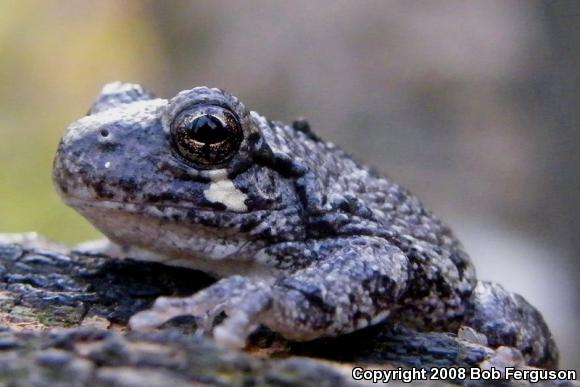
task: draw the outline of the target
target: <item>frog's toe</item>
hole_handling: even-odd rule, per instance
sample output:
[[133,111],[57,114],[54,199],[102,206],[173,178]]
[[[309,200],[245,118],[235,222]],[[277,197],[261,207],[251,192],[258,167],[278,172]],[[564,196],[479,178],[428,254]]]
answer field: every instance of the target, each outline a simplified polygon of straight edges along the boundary
[[246,292],[243,297],[235,300],[231,304],[226,306],[225,310],[228,317],[219,325],[213,330],[213,337],[218,343],[227,348],[236,349],[240,349],[245,346],[247,337],[256,329],[265,316],[271,313],[270,307],[272,303],[271,294],[267,289],[261,288],[256,288]]
[[[130,328],[134,330],[149,330],[160,326],[175,317],[189,315],[197,317],[199,326],[206,330],[211,321],[205,320],[212,320],[219,311],[214,310],[210,311],[208,307],[205,303],[200,302],[198,294],[193,296],[181,298],[160,297],[154,303],[151,309],[139,312],[130,318],[129,323]],[[210,309],[216,309],[215,307]]]
[[239,334],[239,332],[234,332],[223,326],[218,326],[214,329],[213,336],[215,341],[220,345],[226,348],[235,349],[241,349],[245,346],[247,334]]
[[[248,308],[243,304],[238,306],[235,312],[230,312],[225,320],[213,330],[213,336],[217,343],[224,347],[232,349],[240,349],[245,347],[247,338],[258,326],[261,319],[261,314],[265,311],[268,306],[266,303],[260,303],[257,307]],[[251,301],[262,301],[254,296]]]
[[142,331],[147,330],[151,330],[160,326],[171,318],[167,318],[167,315],[162,314],[155,310],[147,310],[138,313],[132,316],[129,321],[129,327],[133,330],[137,330]]

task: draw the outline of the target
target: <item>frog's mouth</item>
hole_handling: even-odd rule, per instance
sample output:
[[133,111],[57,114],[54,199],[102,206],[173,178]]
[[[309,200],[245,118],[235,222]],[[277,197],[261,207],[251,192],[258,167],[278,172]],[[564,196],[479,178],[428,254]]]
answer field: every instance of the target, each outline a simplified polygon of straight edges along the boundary
[[[239,262],[249,260],[265,243],[242,231],[238,227],[228,227],[224,224],[208,224],[202,222],[202,214],[197,222],[191,222],[191,207],[157,206],[148,206],[108,201],[88,202],[68,198],[67,202],[86,218],[99,230],[118,245],[138,247],[158,254],[165,258],[153,260],[167,264],[199,268],[198,260],[210,261],[234,259]],[[221,217],[214,212],[204,211],[215,220]],[[190,266],[185,263],[192,261]],[[232,216],[226,216],[230,221]]]
[[109,200],[101,200],[80,198],[75,196],[63,196],[63,201],[69,206],[82,213],[84,209],[92,208],[122,212],[173,221],[187,220],[191,221],[197,218],[206,225],[216,214],[231,217],[238,217],[253,216],[262,217],[267,214],[274,212],[284,212],[287,207],[274,208],[240,212],[231,210],[220,205],[210,206],[210,208],[200,206],[190,203],[162,203],[148,204]]
[[102,207],[94,206],[78,210],[98,229],[117,245],[127,249],[126,254],[120,254],[124,258],[156,262],[172,266],[184,267],[203,271],[217,278],[237,274],[267,276],[271,275],[273,268],[260,264],[253,258],[264,245],[263,241],[246,239],[240,232],[224,235],[225,231],[201,225],[183,227],[176,223],[160,225],[159,219],[147,218],[135,218],[129,213]]
[[[296,215],[297,211],[287,207],[270,210],[256,210],[243,213],[220,209],[199,208],[189,203],[182,205],[170,204],[141,204],[107,200],[87,200],[69,196],[64,198],[65,203],[76,210],[107,236],[110,232],[111,227],[140,229],[143,222],[153,222],[155,230],[168,229],[184,229],[188,237],[204,235],[209,239],[214,239],[219,241],[236,240],[252,241],[261,238],[253,231],[270,229],[272,216],[287,220],[288,216]],[[123,219],[123,222],[114,222],[113,219]],[[276,231],[271,230],[273,237]],[[108,224],[115,223],[114,227]],[[116,229],[112,231],[117,233]]]

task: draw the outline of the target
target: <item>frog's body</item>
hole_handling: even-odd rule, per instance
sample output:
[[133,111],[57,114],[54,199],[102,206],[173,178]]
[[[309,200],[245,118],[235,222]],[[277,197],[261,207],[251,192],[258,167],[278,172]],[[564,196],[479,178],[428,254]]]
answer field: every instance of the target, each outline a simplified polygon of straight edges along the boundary
[[201,87],[183,91],[170,101],[153,97],[137,85],[117,83],[107,85],[87,116],[72,124],[63,137],[55,161],[54,178],[63,198],[131,256],[203,270],[223,279],[187,299],[159,299],[152,308],[131,318],[133,328],[155,327],[177,315],[190,314],[200,317],[208,328],[216,315],[224,310],[229,317],[213,331],[217,340],[229,346],[242,346],[247,336],[260,323],[291,339],[304,340],[347,333],[389,318],[425,330],[456,331],[463,324],[485,334],[492,346],[507,345],[519,348],[531,364],[554,366],[557,360],[557,349],[541,315],[522,298],[496,285],[477,281],[471,262],[453,233],[407,191],[356,162],[337,147],[316,137],[303,120],[290,126],[271,121],[254,112],[249,112],[236,98],[220,90]]

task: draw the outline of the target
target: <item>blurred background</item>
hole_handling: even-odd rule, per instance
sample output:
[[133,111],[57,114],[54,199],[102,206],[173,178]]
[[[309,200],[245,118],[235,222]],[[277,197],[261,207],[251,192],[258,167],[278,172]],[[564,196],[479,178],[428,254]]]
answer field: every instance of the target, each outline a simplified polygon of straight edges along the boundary
[[580,291],[580,191],[580,1],[489,0],[385,1],[309,1],[275,2],[264,0],[244,2],[122,1],[77,2],[73,0],[37,1],[0,1],[0,232],[37,231],[56,240],[71,243],[99,236],[90,225],[60,202],[51,185],[52,160],[59,138],[67,124],[84,115],[103,84],[112,80],[137,81],[164,98],[191,86],[205,85],[225,88],[242,99],[248,107],[273,119],[288,120],[305,115],[319,135],[344,147],[357,158],[371,164],[411,190],[452,226],[474,259],[481,278],[499,281],[508,289],[519,292],[542,311],[555,334],[562,353],[561,367],[580,369]]

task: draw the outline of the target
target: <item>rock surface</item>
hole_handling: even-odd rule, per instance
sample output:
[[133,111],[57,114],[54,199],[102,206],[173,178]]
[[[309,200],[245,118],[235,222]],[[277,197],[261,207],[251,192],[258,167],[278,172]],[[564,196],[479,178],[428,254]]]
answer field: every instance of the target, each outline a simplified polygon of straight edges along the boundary
[[[178,386],[209,385],[338,386],[361,385],[350,377],[352,368],[358,365],[371,369],[395,369],[399,367],[477,367],[483,364],[494,364],[498,351],[462,340],[450,334],[416,332],[403,327],[384,324],[338,338],[302,343],[289,342],[264,328],[254,334],[245,353],[219,348],[210,338],[192,335],[195,323],[192,318],[177,318],[159,331],[146,333],[127,331],[126,324],[131,315],[149,306],[159,295],[189,295],[213,282],[211,278],[197,271],[129,260],[116,260],[103,256],[82,254],[68,251],[65,247],[27,236],[0,236],[0,386]],[[425,381],[424,385],[434,385],[434,381]],[[467,382],[457,380],[450,382],[458,384]]]

